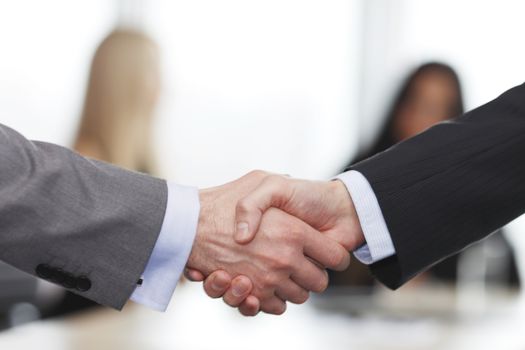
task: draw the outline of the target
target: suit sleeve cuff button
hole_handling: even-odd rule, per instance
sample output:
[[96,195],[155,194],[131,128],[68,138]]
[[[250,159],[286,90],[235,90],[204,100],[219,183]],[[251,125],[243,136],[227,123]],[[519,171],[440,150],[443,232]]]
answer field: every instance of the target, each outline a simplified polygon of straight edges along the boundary
[[77,278],[76,285],[76,289],[79,291],[83,292],[88,291],[91,287],[92,283],[91,282],[88,278],[84,276],[81,276]]

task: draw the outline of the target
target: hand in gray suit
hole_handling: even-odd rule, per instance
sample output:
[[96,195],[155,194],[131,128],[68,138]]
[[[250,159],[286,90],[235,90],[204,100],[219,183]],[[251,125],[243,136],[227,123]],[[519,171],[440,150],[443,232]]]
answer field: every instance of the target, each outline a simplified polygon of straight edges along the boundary
[[[12,129],[0,125],[0,260],[26,272],[51,281],[102,304],[121,309],[136,288],[158,238],[165,214],[167,202],[167,186],[165,181],[141,174],[124,170],[103,162],[87,159],[62,147],[46,143],[29,141]],[[269,210],[263,215],[259,233],[254,241],[244,246],[236,244],[232,236],[235,230],[235,210],[238,200],[257,187],[268,175],[262,172],[253,172],[242,178],[224,186],[200,191],[201,206],[197,234],[187,266],[202,272],[206,276],[213,271],[222,269],[233,276],[245,275],[252,280],[255,287],[250,291],[260,302],[261,309],[273,313],[283,313],[285,306],[284,300],[303,302],[308,296],[308,290],[321,291],[327,286],[327,277],[324,268],[343,269],[349,264],[349,254],[341,245],[290,215],[277,209]]]

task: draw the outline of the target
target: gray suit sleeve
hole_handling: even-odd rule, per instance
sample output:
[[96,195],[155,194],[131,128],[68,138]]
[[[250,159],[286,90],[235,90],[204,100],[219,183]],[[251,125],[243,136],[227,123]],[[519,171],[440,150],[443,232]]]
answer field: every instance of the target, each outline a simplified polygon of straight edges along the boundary
[[141,174],[124,170],[102,162],[87,159],[65,148],[47,143],[29,141],[12,129],[0,124],[0,260],[26,272],[51,281],[94,301],[120,310],[132,294],[152,252],[163,222],[167,199],[167,186],[165,181]]

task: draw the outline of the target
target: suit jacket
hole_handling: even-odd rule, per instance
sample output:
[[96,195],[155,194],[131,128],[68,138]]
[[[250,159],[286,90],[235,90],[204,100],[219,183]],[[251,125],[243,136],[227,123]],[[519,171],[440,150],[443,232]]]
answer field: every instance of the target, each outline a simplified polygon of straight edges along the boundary
[[508,91],[496,99],[452,121],[439,124],[418,135],[352,167],[363,174],[369,181],[376,195],[395,246],[396,255],[372,265],[372,273],[389,288],[396,288],[420,272],[449,256],[480,240],[525,212],[525,84]]
[[167,201],[167,186],[165,181],[141,174],[120,169],[106,163],[87,159],[62,147],[41,142],[31,142],[10,128],[0,125],[0,260],[26,272],[59,284],[72,291],[97,302],[120,310],[133,292],[150,256],[162,225]]

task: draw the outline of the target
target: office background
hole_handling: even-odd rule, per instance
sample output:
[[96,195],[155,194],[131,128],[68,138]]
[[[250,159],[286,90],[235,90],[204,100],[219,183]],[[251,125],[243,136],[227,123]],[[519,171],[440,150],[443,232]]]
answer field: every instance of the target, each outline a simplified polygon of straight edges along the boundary
[[[372,141],[401,80],[415,66],[430,59],[448,62],[460,73],[467,111],[525,80],[525,48],[523,44],[525,2],[517,0],[424,0],[293,0],[111,1],[19,0],[0,2],[0,122],[21,131],[26,137],[71,146],[80,120],[91,60],[98,44],[116,25],[139,29],[149,34],[161,47],[162,73],[161,96],[156,112],[154,142],[161,175],[180,183],[202,187],[221,184],[256,168],[308,178],[325,179],[337,173],[358,151]],[[246,321],[218,301],[207,300],[197,285],[182,285],[167,315],[160,315],[137,306],[124,315],[102,310],[106,322],[116,326],[97,329],[88,317],[32,324],[0,333],[0,346],[48,339],[45,349],[70,349],[70,344],[62,338],[86,339],[88,349],[94,333],[108,344],[127,344],[132,348],[163,349],[175,344],[184,349],[210,349],[214,341],[236,350],[251,341],[257,347],[318,349],[321,344],[331,349],[354,347],[363,349],[482,348],[523,348],[525,339],[515,326],[525,309],[519,295],[509,307],[496,308],[498,315],[508,309],[517,311],[492,323],[479,323],[499,300],[472,291],[464,300],[475,300],[455,328],[430,312],[416,318],[388,320],[375,316],[357,320],[343,313],[330,313],[313,308],[314,301],[303,307],[291,307],[289,314],[279,319],[265,315]],[[525,223],[518,221],[507,229],[508,238],[515,248],[520,276],[525,276]],[[474,341],[475,330],[486,330],[486,336]],[[443,299],[432,291],[422,299]],[[84,332],[73,324],[89,324]],[[137,332],[134,337],[125,325]],[[385,300],[396,297],[385,293]],[[508,347],[500,345],[504,338]]]

